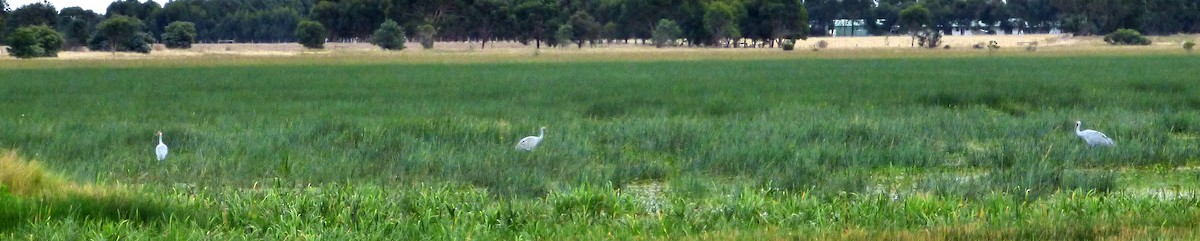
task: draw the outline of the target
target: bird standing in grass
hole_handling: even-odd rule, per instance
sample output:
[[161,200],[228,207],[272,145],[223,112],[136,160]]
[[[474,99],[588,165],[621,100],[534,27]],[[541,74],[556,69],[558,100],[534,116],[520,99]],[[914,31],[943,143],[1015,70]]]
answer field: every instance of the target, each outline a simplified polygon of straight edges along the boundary
[[167,157],[168,151],[168,147],[163,143],[162,138],[163,132],[159,130],[156,134],[158,138],[158,143],[155,149],[155,151],[156,157],[158,161],[163,161]]
[[540,127],[540,131],[538,136],[528,136],[521,139],[516,146],[516,150],[526,151],[530,151],[536,147],[540,142],[543,138],[546,127]]
[[1089,129],[1083,130],[1081,132],[1081,121],[1076,121],[1076,128],[1075,130],[1077,135],[1084,140],[1089,147],[1100,146],[1110,147],[1114,147],[1115,145],[1111,139],[1101,132]]

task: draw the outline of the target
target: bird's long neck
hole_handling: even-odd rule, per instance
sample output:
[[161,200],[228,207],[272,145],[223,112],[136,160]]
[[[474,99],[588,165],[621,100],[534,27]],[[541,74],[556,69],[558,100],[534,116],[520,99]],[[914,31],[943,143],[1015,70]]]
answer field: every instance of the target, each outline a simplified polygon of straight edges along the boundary
[[545,128],[541,128],[543,129],[540,129],[539,134],[539,136],[537,137],[542,138],[544,135]]
[[160,135],[162,134],[158,135],[158,138],[159,144],[164,144],[162,140],[162,135]]
[[1082,132],[1081,129],[1081,125],[1082,124],[1078,123],[1077,122],[1075,130],[1077,134],[1081,133]]

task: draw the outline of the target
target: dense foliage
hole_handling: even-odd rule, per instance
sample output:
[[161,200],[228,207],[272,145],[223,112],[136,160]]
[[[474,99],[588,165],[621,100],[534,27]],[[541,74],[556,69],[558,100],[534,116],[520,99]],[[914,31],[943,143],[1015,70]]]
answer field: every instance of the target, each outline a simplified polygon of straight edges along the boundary
[[429,49],[433,48],[435,40],[436,35],[438,30],[432,25],[428,24],[424,24],[417,27],[417,36],[419,41],[421,45],[424,49]]
[[683,33],[675,22],[668,19],[661,19],[652,32],[652,41],[654,46],[660,48],[667,46],[675,46],[678,38]]
[[9,46],[7,49],[9,55],[19,58],[50,57],[56,57],[58,52],[62,49],[64,42],[64,38],[52,28],[45,25],[35,25],[18,28],[9,38],[8,41]]
[[388,20],[383,23],[380,26],[372,35],[370,41],[371,43],[380,47],[386,50],[401,50],[405,48],[405,36],[402,28],[394,21]]
[[[182,21],[195,23],[197,42],[294,42],[296,25],[303,20],[317,21],[327,28],[330,41],[367,41],[379,25],[391,18],[407,31],[404,36],[419,36],[420,25],[432,25],[437,31],[435,39],[445,41],[479,41],[482,47],[494,40],[516,41],[536,45],[572,42],[581,47],[585,42],[600,41],[652,40],[652,33],[660,19],[676,21],[682,31],[680,38],[690,45],[729,46],[728,41],[745,39],[761,45],[773,44],[782,39],[864,32],[876,35],[901,34],[906,25],[901,16],[902,10],[919,5],[928,10],[926,26],[944,34],[974,32],[978,34],[1013,33],[1045,33],[1055,29],[1077,34],[1107,34],[1124,27],[1153,35],[1200,32],[1200,6],[1191,0],[1113,1],[1069,0],[927,0],[923,1],[909,0],[755,0],[733,1],[679,0],[616,0],[594,1],[538,0],[445,0],[427,1],[405,0],[177,0],[160,3],[155,1],[119,0],[110,4],[104,17],[75,7],[59,11],[49,3],[34,3],[0,11],[1,37],[19,27],[39,24],[55,27],[67,37],[68,47],[79,46],[93,34],[100,20],[118,15],[131,16],[145,23],[150,37],[161,38],[170,22]],[[838,19],[867,19],[850,25],[834,26]],[[568,24],[572,33],[557,34]]]
[[132,17],[122,15],[118,15],[109,18],[100,23],[97,27],[97,34],[90,40],[88,45],[90,49],[95,50],[112,51],[116,52],[123,51],[143,53],[149,53],[151,50],[150,44],[156,42],[154,38],[144,31],[145,26],[142,21]]
[[306,48],[315,49],[322,49],[324,46],[326,35],[326,29],[320,23],[313,21],[303,21],[299,23],[295,32],[297,41]]
[[1104,36],[1104,41],[1112,45],[1150,45],[1151,41],[1136,30],[1130,29],[1118,29],[1118,30],[1108,34]]
[[194,24],[190,22],[186,22],[176,21],[167,26],[162,38],[163,42],[167,48],[180,49],[189,49],[195,41],[196,31]]
[[61,10],[58,15],[58,30],[66,37],[66,49],[77,49],[85,46],[94,34],[97,26],[105,17],[90,10],[85,10],[79,7],[69,7]]

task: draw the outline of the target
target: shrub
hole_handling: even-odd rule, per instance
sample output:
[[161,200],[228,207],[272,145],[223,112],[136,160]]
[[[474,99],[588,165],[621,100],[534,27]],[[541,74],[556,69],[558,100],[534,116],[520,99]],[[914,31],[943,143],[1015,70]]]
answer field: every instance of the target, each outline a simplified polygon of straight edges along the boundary
[[322,49],[325,42],[325,36],[326,32],[324,27],[320,23],[313,21],[303,21],[298,24],[295,35],[298,43],[302,44],[304,47],[312,49]]
[[388,20],[383,23],[380,26],[371,37],[370,42],[386,50],[401,50],[405,48],[404,45],[405,42],[403,28],[394,21],[392,20]]
[[918,40],[918,45],[923,46],[929,48],[935,48],[941,45],[941,41],[940,40],[942,36],[939,31],[933,30],[926,30],[921,33],[917,36]]
[[1196,44],[1195,42],[1191,41],[1187,41],[1183,44],[1183,48],[1188,52],[1191,52]]
[[435,27],[429,24],[424,24],[417,28],[419,39],[420,37],[420,43],[424,49],[432,49],[434,46],[434,42],[436,31],[437,31]]
[[9,37],[8,42],[10,47],[7,48],[9,55],[19,58],[50,57],[56,57],[58,52],[62,49],[64,42],[63,36],[50,27],[43,25],[37,25],[18,28]]
[[1112,45],[1147,45],[1151,44],[1151,41],[1145,37],[1139,32],[1135,30],[1131,29],[1119,29],[1104,36],[1104,41]]
[[682,32],[679,26],[674,21],[667,19],[661,19],[652,32],[652,41],[655,47],[660,48],[667,46],[674,46],[678,37]]
[[790,51],[794,50],[795,42],[795,40],[789,39],[788,40],[784,40],[781,44],[781,48],[785,51]]
[[169,24],[162,35],[162,39],[165,46],[172,49],[189,49],[195,41],[196,33],[195,25],[192,22],[176,21]]
[[817,48],[823,49],[828,47],[829,44],[828,43],[826,40],[821,40],[817,42]]

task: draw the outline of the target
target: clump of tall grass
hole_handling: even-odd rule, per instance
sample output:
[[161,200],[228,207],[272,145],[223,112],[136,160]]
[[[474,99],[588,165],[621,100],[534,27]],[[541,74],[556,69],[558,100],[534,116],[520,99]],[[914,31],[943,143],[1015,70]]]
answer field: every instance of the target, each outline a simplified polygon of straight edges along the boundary
[[620,193],[614,192],[614,188],[610,184],[607,186],[582,186],[563,192],[555,192],[550,194],[546,199],[553,207],[556,214],[561,215],[587,214],[588,215],[601,218],[633,214],[637,214],[637,210],[642,209],[633,198]]
[[36,160],[26,161],[19,157],[16,151],[10,151],[0,154],[0,186],[3,186],[5,191],[17,196],[38,198],[45,197],[60,197],[76,195],[83,196],[102,196],[114,194],[119,194],[119,190],[101,187],[96,185],[78,184],[69,181],[62,177],[43,168]]
[[1178,112],[1170,115],[1166,115],[1160,118],[1159,124],[1170,133],[1184,133],[1196,135],[1196,134],[1200,134],[1200,115],[1193,112]]
[[170,216],[170,207],[161,200],[135,194],[119,186],[108,186],[92,184],[79,184],[43,168],[37,161],[27,161],[19,156],[16,151],[6,151],[0,158],[0,229],[18,227],[22,225],[55,219],[66,218],[150,221]]

